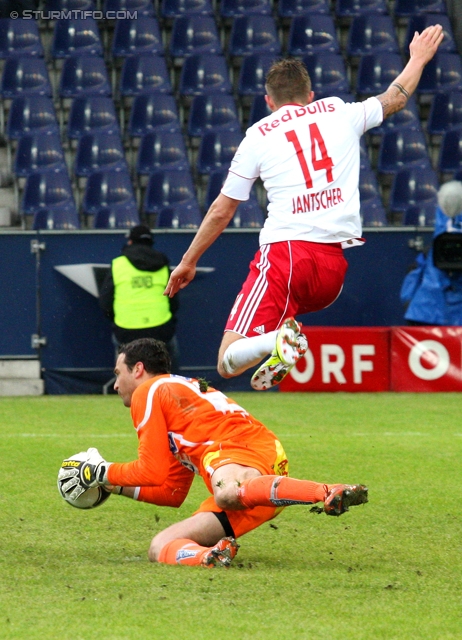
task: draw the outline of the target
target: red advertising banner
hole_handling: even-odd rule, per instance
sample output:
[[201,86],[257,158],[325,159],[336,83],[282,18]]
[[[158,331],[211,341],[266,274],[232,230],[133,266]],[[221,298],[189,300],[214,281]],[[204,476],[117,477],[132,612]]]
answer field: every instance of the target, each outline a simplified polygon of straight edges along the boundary
[[309,348],[305,355],[280,384],[280,390],[285,392],[302,391],[358,391],[362,392],[379,391],[388,391],[390,387],[390,329],[370,327],[304,327],[303,331],[308,339]]
[[462,391],[462,327],[397,327],[391,329],[391,390],[396,391],[429,392],[454,391]]

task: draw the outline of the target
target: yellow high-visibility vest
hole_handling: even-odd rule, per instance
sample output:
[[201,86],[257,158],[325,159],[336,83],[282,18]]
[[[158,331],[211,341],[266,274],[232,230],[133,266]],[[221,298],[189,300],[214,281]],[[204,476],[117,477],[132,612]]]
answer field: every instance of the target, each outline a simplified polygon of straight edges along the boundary
[[114,284],[114,321],[117,326],[126,329],[138,329],[159,326],[164,324],[172,318],[172,314],[170,310],[169,298],[162,295],[169,278],[169,268],[165,266],[154,272],[138,270],[124,255],[112,260],[112,272]]

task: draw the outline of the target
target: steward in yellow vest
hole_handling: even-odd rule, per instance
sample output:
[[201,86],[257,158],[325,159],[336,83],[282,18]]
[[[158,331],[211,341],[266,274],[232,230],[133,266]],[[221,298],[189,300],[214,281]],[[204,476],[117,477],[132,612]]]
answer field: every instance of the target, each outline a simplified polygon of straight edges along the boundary
[[119,344],[124,344],[136,339],[145,337],[154,338],[165,342],[172,359],[172,372],[177,364],[178,354],[177,342],[175,336],[176,319],[175,315],[178,305],[175,300],[163,295],[170,273],[168,257],[152,248],[153,240],[150,229],[142,224],[131,229],[127,243],[122,250],[122,255],[114,259],[100,291],[100,306],[108,318],[112,321],[115,341]]

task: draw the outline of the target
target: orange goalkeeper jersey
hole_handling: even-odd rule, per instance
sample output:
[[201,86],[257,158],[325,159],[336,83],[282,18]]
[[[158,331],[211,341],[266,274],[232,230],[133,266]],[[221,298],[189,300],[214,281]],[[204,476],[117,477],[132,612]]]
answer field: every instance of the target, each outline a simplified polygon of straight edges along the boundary
[[131,404],[132,419],[139,438],[138,459],[127,463],[112,463],[108,471],[108,481],[114,485],[142,487],[162,485],[168,477],[173,455],[184,467],[203,476],[210,490],[202,459],[215,451],[237,448],[257,451],[268,444],[274,449],[275,435],[234,401],[211,387],[205,392],[200,392],[198,380],[168,374],[151,378],[138,387],[133,394]]

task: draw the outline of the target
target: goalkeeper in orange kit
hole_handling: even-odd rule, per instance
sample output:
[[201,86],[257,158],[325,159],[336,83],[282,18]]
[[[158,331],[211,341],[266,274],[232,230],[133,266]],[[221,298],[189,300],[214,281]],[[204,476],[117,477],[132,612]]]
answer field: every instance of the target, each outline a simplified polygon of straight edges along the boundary
[[311,509],[338,517],[352,506],[367,502],[367,489],[364,485],[327,484],[289,478],[287,457],[281,444],[273,433],[230,398],[197,380],[169,374],[170,362],[164,343],[146,337],[120,347],[115,369],[116,381],[114,387],[131,413],[139,441],[138,459],[127,463],[110,463],[105,461],[94,448],[88,449],[88,459],[79,470],[64,467],[60,471],[60,478],[69,478],[68,493],[81,491],[101,484],[116,494],[163,506],[179,507],[187,495],[195,473],[201,476],[211,494],[191,517],[172,525],[154,536],[149,549],[149,559],[154,562],[208,566],[228,566],[238,550],[236,539],[274,517],[286,506],[324,503],[323,507],[316,506]]

